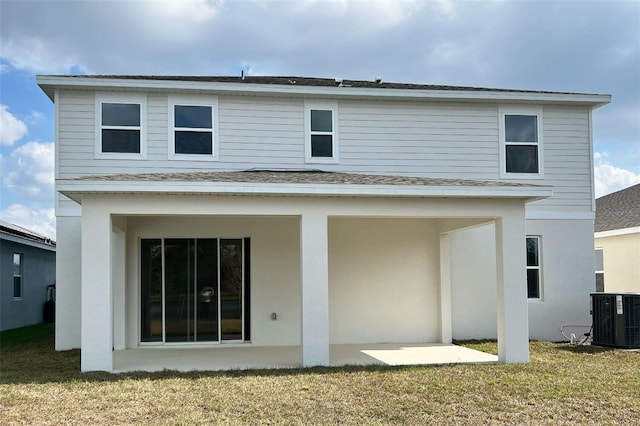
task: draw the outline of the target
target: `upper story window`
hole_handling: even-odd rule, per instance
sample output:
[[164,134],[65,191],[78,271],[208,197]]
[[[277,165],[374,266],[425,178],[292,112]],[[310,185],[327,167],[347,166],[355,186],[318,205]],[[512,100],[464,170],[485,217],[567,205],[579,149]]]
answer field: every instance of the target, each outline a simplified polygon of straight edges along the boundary
[[145,95],[129,94],[96,94],[96,158],[146,158],[146,99]]
[[501,108],[499,113],[500,121],[500,140],[501,178],[543,178],[542,143],[542,108]]
[[13,253],[13,297],[16,299],[21,299],[23,294],[23,255],[19,253]]
[[336,102],[315,102],[305,101],[305,156],[306,162],[313,163],[336,163],[338,160],[338,139],[337,116],[338,107]]
[[216,97],[208,96],[169,96],[169,146],[168,150],[170,159],[193,160],[217,160],[217,116],[218,102]]
[[526,246],[527,292],[528,298],[533,299],[541,299],[541,273],[540,250],[540,236],[526,236]]

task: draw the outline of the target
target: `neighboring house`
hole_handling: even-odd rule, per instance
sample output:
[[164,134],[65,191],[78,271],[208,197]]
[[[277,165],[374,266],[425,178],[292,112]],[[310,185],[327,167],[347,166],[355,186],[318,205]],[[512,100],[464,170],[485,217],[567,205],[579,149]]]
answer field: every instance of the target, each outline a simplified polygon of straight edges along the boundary
[[635,185],[599,198],[596,201],[595,239],[597,291],[614,292],[640,292],[640,184]]
[[37,76],[39,86],[55,102],[58,268],[56,349],[82,348],[82,371],[127,369],[113,364],[123,354],[161,357],[162,351],[149,352],[149,348],[173,348],[184,355],[226,347],[295,348],[301,352],[298,366],[331,365],[332,348],[346,344],[450,342],[457,338],[497,337],[500,362],[528,362],[528,338],[561,340],[560,325],[590,323],[589,294],[594,288],[593,247],[594,198],[592,156],[592,110],[611,101],[608,95],[474,88],[291,77]]
[[47,287],[55,283],[56,271],[56,243],[52,239],[19,226],[0,221],[0,331],[22,327],[43,322],[43,315],[44,305],[47,298]]

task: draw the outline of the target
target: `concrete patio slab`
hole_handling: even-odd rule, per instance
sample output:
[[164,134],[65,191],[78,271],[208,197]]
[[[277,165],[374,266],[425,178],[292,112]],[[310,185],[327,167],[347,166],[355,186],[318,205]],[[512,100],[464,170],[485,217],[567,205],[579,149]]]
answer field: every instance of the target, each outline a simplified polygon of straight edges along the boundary
[[[221,346],[180,348],[174,347],[143,348],[113,352],[114,372],[149,371],[173,370],[178,371],[207,371],[273,368],[301,368],[301,350],[298,346],[257,347],[245,345],[228,347]],[[470,363],[495,363],[499,361],[497,356],[455,345],[443,344],[351,344],[330,346],[330,366],[361,365],[436,365]]]

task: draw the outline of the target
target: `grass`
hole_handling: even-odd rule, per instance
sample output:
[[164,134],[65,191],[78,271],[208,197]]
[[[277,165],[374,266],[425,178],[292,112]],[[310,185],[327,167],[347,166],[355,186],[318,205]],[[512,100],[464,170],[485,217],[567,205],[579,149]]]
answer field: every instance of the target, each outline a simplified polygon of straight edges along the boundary
[[[116,375],[104,373],[79,373],[80,351],[54,352],[51,327],[38,331],[32,328],[24,331],[32,337],[21,341],[15,336],[0,334],[0,424],[7,424],[285,424],[545,424],[640,424],[640,352],[541,342],[531,342],[531,363],[523,365],[463,365],[439,367],[361,367],[239,371],[207,373],[137,373]],[[465,346],[496,353],[496,343],[486,342],[464,342]]]

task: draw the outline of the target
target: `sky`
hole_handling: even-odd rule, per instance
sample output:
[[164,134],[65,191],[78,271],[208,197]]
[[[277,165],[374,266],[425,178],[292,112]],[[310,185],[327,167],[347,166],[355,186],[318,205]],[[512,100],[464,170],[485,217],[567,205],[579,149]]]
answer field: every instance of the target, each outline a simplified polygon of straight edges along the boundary
[[54,185],[54,132],[53,105],[35,83],[36,74],[132,74],[239,75],[243,69],[247,75],[284,75],[373,80],[378,77],[389,82],[397,82],[612,94],[612,103],[594,111],[593,125],[596,196],[601,196],[640,182],[640,1],[514,1],[306,0],[56,1],[0,1],[0,218],[55,238]]

